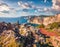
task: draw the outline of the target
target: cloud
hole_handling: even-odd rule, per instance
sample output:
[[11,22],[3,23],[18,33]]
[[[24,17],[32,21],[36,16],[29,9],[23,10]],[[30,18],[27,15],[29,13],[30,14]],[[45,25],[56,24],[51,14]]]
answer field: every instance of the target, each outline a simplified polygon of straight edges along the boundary
[[[18,2],[18,4],[21,10],[27,12],[31,11],[32,10],[36,11],[33,13],[38,13],[44,11],[45,13],[48,9],[49,8],[38,6],[40,5],[36,5],[32,2],[25,2],[22,1]],[[48,0],[44,0],[46,1]]]
[[57,10],[59,11],[60,9],[60,0],[52,0],[53,5],[52,3],[52,9]]
[[44,0],[44,3],[48,2],[46,1],[48,0]]
[[56,4],[57,5],[59,5],[60,7],[60,0],[55,0],[57,1]]
[[[30,3],[27,2],[22,2],[22,1],[18,2],[18,4],[20,6],[20,9],[25,12],[21,12],[22,14],[19,15],[25,15],[26,16],[26,15],[39,15],[39,14],[46,13],[46,14],[51,14],[52,16],[53,12],[52,12],[52,9],[48,7],[42,7],[38,5],[33,4],[33,1],[31,5]],[[28,11],[31,11],[31,10],[33,11],[33,14]],[[47,0],[44,0],[45,4]],[[22,9],[21,8],[22,8]],[[50,9],[51,9],[51,10]],[[34,10],[34,11],[33,10]],[[29,12],[29,13],[28,12]]]
[[13,17],[11,18],[20,17],[16,14],[12,13],[6,13],[8,14],[0,12],[0,17],[5,17],[9,18]]
[[18,4],[20,8],[19,10],[26,12],[27,12],[37,9],[36,5],[32,3],[34,2],[30,1],[32,2],[27,2],[19,1]]
[[0,3],[0,11],[9,11],[10,9],[8,5],[4,3]]
[[46,8],[40,8],[37,10],[41,12],[42,11],[47,11],[49,9],[45,7]]
[[18,6],[19,4],[20,8],[25,9],[30,9],[32,7],[28,2],[24,2],[20,1],[19,3],[18,1]]
[[[28,12],[27,13],[28,8],[26,10],[24,6],[23,9],[18,7],[17,8],[13,8],[8,5],[9,4],[4,3],[0,3],[0,17],[8,17],[8,18],[10,17],[15,18],[16,17],[27,16],[31,14]],[[28,7],[28,6],[26,3],[23,4],[27,5],[26,7]],[[31,6],[29,6],[29,7],[30,7]],[[21,11],[21,9],[22,9],[22,10]],[[18,11],[18,12],[17,13],[17,11]]]
[[54,14],[60,14],[60,0],[52,0],[52,5],[48,10],[48,12],[50,12]]
[[[48,15],[56,13],[60,13],[59,9],[60,11],[60,0],[52,0],[52,6],[49,7],[45,6],[40,6],[38,3],[38,5],[33,2],[30,2],[26,1],[28,2],[22,1],[18,1],[20,2],[15,3],[12,5],[13,4],[7,5],[10,3],[0,3],[0,17],[17,17],[24,16],[35,15],[46,14],[50,14]],[[47,0],[44,0],[44,3],[47,3]],[[16,5],[17,5],[17,6],[16,7]],[[12,7],[13,7],[13,8],[12,9]]]
[[19,17],[15,9],[9,6],[8,4],[4,3],[0,3],[0,17]]
[[29,12],[26,12],[22,11],[21,13],[20,11],[20,16],[28,16],[29,14]]
[[5,13],[9,13],[9,11],[0,11],[0,12]]

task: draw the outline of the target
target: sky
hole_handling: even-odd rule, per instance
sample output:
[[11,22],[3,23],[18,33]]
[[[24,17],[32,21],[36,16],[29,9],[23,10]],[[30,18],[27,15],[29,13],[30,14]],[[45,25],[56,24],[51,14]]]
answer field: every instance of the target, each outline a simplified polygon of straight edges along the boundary
[[30,16],[37,15],[35,16],[44,15],[51,15],[60,14],[60,0],[0,0],[0,17],[17,17],[26,16]]

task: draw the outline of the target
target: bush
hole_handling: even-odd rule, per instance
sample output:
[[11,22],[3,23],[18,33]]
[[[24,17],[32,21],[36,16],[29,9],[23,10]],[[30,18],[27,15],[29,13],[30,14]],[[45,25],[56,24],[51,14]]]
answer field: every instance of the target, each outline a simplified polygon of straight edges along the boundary
[[57,28],[58,30],[59,26],[59,23],[57,22],[53,22],[55,23],[50,24],[50,29],[52,29]]
[[36,27],[40,28],[44,28],[45,27],[44,24],[42,24]]

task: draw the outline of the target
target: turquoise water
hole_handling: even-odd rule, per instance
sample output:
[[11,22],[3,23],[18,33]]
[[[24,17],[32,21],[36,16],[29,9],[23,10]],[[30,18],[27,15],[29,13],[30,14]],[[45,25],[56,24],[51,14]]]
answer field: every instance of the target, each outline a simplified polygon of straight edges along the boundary
[[37,24],[27,23],[26,24],[26,25],[30,25],[35,27],[40,25]]

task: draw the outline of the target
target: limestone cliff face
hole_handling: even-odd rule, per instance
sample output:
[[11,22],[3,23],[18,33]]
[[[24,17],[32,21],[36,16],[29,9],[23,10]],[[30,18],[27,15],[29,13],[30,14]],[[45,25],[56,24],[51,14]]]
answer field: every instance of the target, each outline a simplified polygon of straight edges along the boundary
[[60,14],[57,14],[56,16],[57,22],[60,22]]
[[47,25],[54,22],[60,22],[60,14],[57,14],[57,15],[49,17],[44,18],[43,24],[46,25]]
[[31,18],[29,20],[30,23],[37,24],[41,24],[42,22],[40,17],[38,16]]
[[55,22],[55,17],[48,17],[44,18],[43,24],[46,25],[50,24],[51,23]]
[[37,16],[33,18],[30,18],[29,21],[31,23],[37,24],[41,24],[44,23],[42,24],[47,25],[54,22],[60,22],[60,14],[58,14],[54,16],[48,16],[50,17],[46,16],[48,17],[43,17],[43,21],[41,18],[42,17]]

